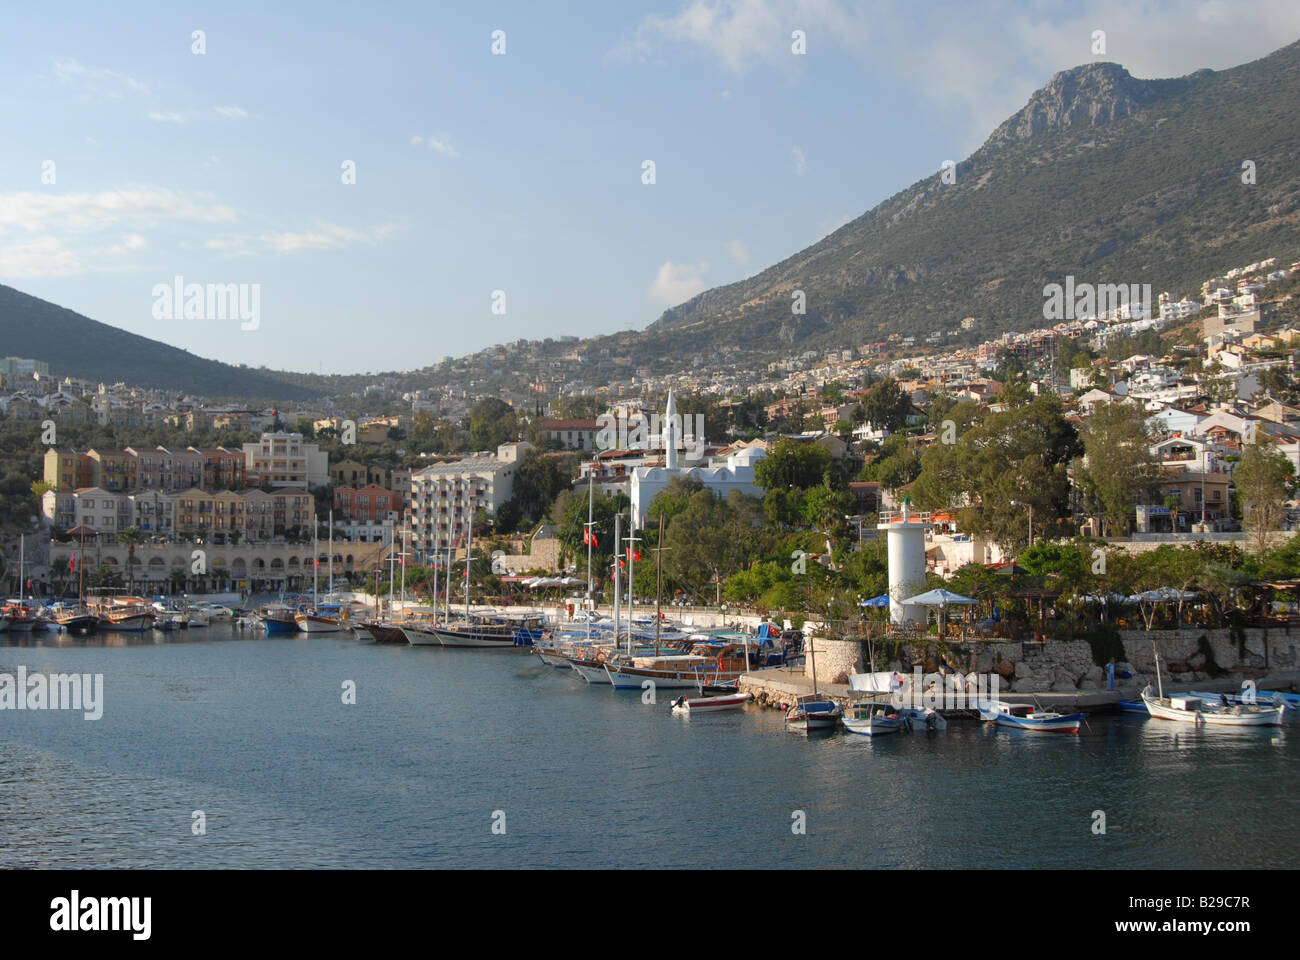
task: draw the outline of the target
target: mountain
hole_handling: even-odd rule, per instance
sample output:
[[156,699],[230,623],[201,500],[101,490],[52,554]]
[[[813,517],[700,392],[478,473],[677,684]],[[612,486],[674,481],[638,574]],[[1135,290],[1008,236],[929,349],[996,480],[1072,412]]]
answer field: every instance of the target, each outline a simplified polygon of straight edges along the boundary
[[[888,334],[918,335],[951,330],[967,315],[980,321],[966,342],[1043,326],[1044,286],[1072,273],[1079,283],[1152,283],[1153,292],[1199,293],[1199,282],[1218,271],[1271,256],[1300,258],[1300,42],[1257,61],[1219,72],[1202,70],[1178,79],[1142,81],[1115,63],[1092,63],[1059,73],[955,170],[955,183],[944,183],[940,172],[928,176],[809,247],[746,280],[712,289],[666,311],[640,337],[643,357],[679,356],[686,341],[693,351],[735,343],[785,355],[793,348],[842,347],[884,340]],[[792,292],[806,294],[806,314],[792,313]],[[1243,161],[1254,161],[1256,183],[1243,183]]]
[[286,382],[265,371],[256,371],[197,357],[189,352],[90,319],[72,311],[0,284],[0,341],[6,354],[48,361],[53,373],[109,383],[121,381],[133,386],[169,390],[214,398],[219,397],[267,400],[303,400],[318,395],[314,390]]

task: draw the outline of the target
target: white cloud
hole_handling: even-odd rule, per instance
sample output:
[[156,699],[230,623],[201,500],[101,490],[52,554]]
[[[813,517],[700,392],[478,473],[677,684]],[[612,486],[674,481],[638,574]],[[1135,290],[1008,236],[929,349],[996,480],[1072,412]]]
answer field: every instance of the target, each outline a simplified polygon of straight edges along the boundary
[[865,17],[833,0],[689,0],[676,15],[671,16],[649,15],[637,26],[633,40],[614,51],[616,58],[627,60],[646,60],[663,43],[693,46],[714,55],[725,69],[740,75],[757,62],[793,65],[799,58],[792,53],[792,31],[803,29],[812,44],[814,36],[834,37],[837,44],[853,46],[864,33]]
[[233,209],[226,205],[210,203],[178,191],[154,187],[133,187],[94,193],[76,193],[20,192],[0,193],[0,232],[10,226],[30,232],[54,230],[75,231],[95,231],[111,229],[120,224],[151,226],[166,221],[213,223],[234,222],[237,218]]
[[431,136],[427,137],[412,136],[410,142],[412,145],[427,144],[430,150],[437,152],[449,157],[454,158],[459,156],[458,152],[451,146],[445,137],[437,137]]
[[805,156],[799,146],[792,147],[792,156],[794,164],[794,171],[796,176],[803,176],[807,170],[807,164]]
[[747,246],[742,242],[738,240],[728,242],[725,246],[728,252],[736,263],[740,265],[745,265],[749,262],[750,256]]
[[9,279],[73,276],[84,272],[84,268],[74,252],[65,248],[57,238],[47,235],[21,243],[0,246],[0,278]]
[[142,235],[134,233],[122,234],[119,242],[105,248],[102,252],[108,254],[122,254],[144,249],[148,244],[147,239]]
[[187,121],[184,114],[178,112],[172,111],[165,112],[161,111],[151,111],[146,114],[147,119],[158,123],[175,124],[183,124]]
[[134,78],[109,69],[88,67],[71,58],[59,58],[54,61],[54,75],[61,83],[92,96],[118,101],[128,95],[147,95],[150,91],[148,85]]
[[697,265],[665,263],[660,266],[654,280],[647,291],[648,299],[671,306],[684,302],[708,287],[702,276],[709,270],[709,262],[703,261]]
[[309,229],[298,231],[275,231],[254,235],[232,235],[210,238],[203,244],[207,249],[230,256],[250,256],[262,253],[294,253],[304,251],[331,251],[357,245],[373,246],[393,233],[397,228],[391,223],[368,229],[355,229],[328,222],[322,222]]
[[249,117],[248,111],[238,106],[217,106],[213,108],[219,116],[226,119],[245,119]]

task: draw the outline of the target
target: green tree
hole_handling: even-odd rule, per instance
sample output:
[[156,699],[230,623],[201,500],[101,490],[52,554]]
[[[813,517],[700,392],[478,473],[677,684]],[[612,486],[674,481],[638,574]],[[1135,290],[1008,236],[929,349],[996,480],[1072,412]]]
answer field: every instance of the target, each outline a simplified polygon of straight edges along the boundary
[[830,452],[819,444],[797,442],[781,438],[755,466],[755,480],[766,491],[791,488],[804,490],[821,484],[831,467],[832,458]]
[[1294,469],[1290,460],[1270,443],[1261,439],[1257,442],[1243,444],[1242,458],[1235,468],[1233,474],[1246,528],[1252,533],[1257,555],[1263,556],[1267,550],[1271,533],[1279,528],[1286,509],[1286,500],[1294,482]]
[[494,450],[502,444],[515,440],[519,434],[515,412],[509,404],[495,397],[489,397],[480,401],[472,408],[469,418],[469,437],[471,447],[476,450]]
[[1086,423],[1082,434],[1086,460],[1078,467],[1077,476],[1086,502],[1091,503],[1102,515],[1107,533],[1123,535],[1135,518],[1135,506],[1153,496],[1159,481],[1158,460],[1150,448],[1157,438],[1143,409],[1137,403],[1099,403]]
[[897,381],[891,378],[886,378],[874,384],[862,398],[859,405],[863,420],[870,423],[874,428],[884,428],[894,433],[903,428],[912,409],[910,398],[902,389]]

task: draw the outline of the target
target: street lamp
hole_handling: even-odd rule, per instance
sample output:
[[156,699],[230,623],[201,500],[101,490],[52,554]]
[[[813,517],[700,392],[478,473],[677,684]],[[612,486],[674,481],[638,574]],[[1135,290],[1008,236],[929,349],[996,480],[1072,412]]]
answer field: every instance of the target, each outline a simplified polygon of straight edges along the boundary
[[1027,502],[1011,500],[1009,505],[1016,506],[1027,506],[1029,514],[1029,536],[1028,547],[1032,549],[1033,543],[1033,506],[1032,502]]

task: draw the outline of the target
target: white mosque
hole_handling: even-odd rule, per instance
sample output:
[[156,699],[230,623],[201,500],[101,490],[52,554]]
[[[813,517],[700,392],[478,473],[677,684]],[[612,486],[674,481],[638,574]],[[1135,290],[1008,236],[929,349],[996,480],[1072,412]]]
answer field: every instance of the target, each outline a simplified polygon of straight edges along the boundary
[[[679,462],[679,451],[685,447],[681,419],[677,414],[674,395],[671,388],[668,395],[661,436],[665,457],[665,466],[637,467],[631,475],[630,491],[633,528],[642,529],[649,508],[656,495],[665,488],[673,477],[690,477],[701,481],[705,487],[724,499],[732,488],[743,493],[761,497],[764,493],[754,480],[755,465],[765,454],[762,449],[755,447],[742,448],[698,466],[682,466]],[[702,442],[704,437],[697,437],[695,442]]]

